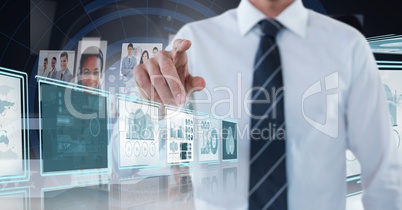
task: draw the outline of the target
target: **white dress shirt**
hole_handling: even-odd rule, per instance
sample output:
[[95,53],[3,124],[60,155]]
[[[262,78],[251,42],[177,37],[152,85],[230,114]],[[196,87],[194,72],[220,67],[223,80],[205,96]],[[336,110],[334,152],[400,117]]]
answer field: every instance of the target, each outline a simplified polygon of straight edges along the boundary
[[[363,202],[365,209],[402,209],[402,190],[401,157],[397,157],[395,141],[391,140],[391,129],[383,86],[379,76],[374,57],[365,39],[358,31],[344,24],[305,8],[300,0],[296,0],[276,18],[286,28],[278,34],[277,41],[280,51],[285,92],[285,112],[287,139],[287,160],[288,196],[289,209],[322,210],[336,210],[345,209],[346,197],[346,169],[345,150],[350,149],[361,163],[361,178],[364,191]],[[212,209],[246,209],[248,196],[249,136],[251,103],[247,103],[251,93],[254,60],[260,38],[260,30],[257,23],[266,17],[247,0],[243,0],[237,9],[230,10],[219,16],[185,25],[177,34],[175,39],[180,38],[191,40],[193,45],[188,52],[188,61],[190,73],[196,76],[202,76],[206,82],[206,90],[195,94],[193,103],[196,111],[210,113],[223,117],[238,119],[238,148],[239,170],[237,194],[210,201],[196,198],[200,193],[195,192],[196,203],[197,207]]]

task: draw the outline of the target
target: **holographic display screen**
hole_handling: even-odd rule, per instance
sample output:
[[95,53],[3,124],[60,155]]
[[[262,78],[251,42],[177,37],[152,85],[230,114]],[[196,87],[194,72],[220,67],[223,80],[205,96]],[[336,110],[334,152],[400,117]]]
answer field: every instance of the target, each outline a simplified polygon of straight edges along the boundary
[[25,95],[24,91],[24,81],[20,76],[1,71],[0,68],[0,169],[0,179],[6,179],[19,177],[23,176],[26,168],[24,162],[26,158],[25,147],[26,145],[25,140],[25,129],[24,116],[25,108],[24,99]]
[[107,149],[108,140],[107,119],[107,98],[103,96],[86,91],[76,90],[69,88],[46,84],[41,84],[41,100],[42,144],[43,172],[49,172],[108,168]]

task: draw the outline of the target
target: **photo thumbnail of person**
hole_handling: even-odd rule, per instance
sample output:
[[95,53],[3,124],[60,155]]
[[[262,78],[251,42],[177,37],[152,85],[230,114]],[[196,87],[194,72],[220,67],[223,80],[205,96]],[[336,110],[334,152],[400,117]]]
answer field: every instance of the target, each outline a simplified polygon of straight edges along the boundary
[[146,62],[149,58],[149,54],[147,50],[145,50],[142,52],[140,64],[142,64]]
[[[122,59],[121,68],[121,74],[126,77],[128,78],[132,78],[133,76],[133,71],[134,67],[138,64],[137,59],[135,55],[138,55],[138,48],[133,45],[132,43],[128,43],[127,46],[127,51],[126,49],[127,55]],[[122,57],[124,51],[122,49]],[[124,45],[123,43],[123,49],[124,47],[125,43]]]
[[56,79],[67,82],[71,82],[73,80],[73,76],[68,67],[68,53],[65,51],[63,51],[60,55],[60,70],[56,75]]
[[155,47],[152,49],[153,55],[151,56],[155,57],[156,53],[160,50],[156,47]]
[[104,76],[106,65],[107,41],[101,40],[98,38],[84,38],[78,43],[77,63],[76,70],[73,75],[76,75],[76,83],[85,86],[94,88],[103,89],[104,81]]
[[43,60],[43,67],[42,71],[39,75],[43,76],[47,76],[49,74],[50,70],[51,69],[47,68],[48,64],[48,59],[46,56]]
[[104,55],[101,49],[95,46],[91,46],[87,48],[86,48],[82,54],[81,55],[79,64],[78,69],[78,84],[89,87],[96,88],[101,88],[102,80],[104,72],[103,64],[104,62]]
[[[162,49],[162,43],[123,43],[122,45],[122,49],[120,75],[124,77],[128,80],[132,78],[133,78],[133,72],[136,65],[141,64],[145,61],[143,61],[143,56],[145,56],[144,59],[148,59],[154,57],[157,52],[161,49]],[[151,52],[153,53],[148,53]]]
[[[39,54],[38,70],[37,73],[38,76],[50,78],[66,82],[73,82],[73,76],[70,69],[74,69],[75,62],[75,51],[50,50],[41,50]],[[49,65],[50,62],[50,67]]]

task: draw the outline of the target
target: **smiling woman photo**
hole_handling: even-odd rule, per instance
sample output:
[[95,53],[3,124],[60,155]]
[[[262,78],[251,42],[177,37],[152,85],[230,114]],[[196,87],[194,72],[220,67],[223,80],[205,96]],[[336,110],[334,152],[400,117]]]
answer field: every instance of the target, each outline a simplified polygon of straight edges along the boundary
[[103,72],[103,64],[104,60],[102,51],[97,47],[93,46],[91,46],[84,50],[84,51],[81,56],[79,68],[79,79],[78,84],[89,87],[96,88],[100,88],[101,86],[101,80]]

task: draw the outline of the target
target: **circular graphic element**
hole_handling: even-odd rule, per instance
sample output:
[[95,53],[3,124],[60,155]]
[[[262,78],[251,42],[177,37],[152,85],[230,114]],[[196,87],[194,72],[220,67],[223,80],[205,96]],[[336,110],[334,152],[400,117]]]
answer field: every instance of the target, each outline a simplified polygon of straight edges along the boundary
[[169,147],[171,151],[171,152],[176,153],[178,150],[178,143],[176,142],[171,142],[169,146]]
[[137,158],[140,154],[141,152],[141,150],[139,142],[136,141],[134,144],[134,154]]
[[109,75],[108,80],[110,82],[115,82],[116,80],[116,76],[114,75]]
[[145,158],[148,154],[148,143],[147,142],[143,142],[142,147],[142,153]]
[[211,141],[210,145],[212,153],[215,154],[217,153],[218,147],[218,133],[217,129],[214,128],[211,132],[210,137],[210,141]]
[[125,145],[125,153],[127,157],[130,157],[131,156],[133,151],[132,152],[133,147],[132,149],[132,143],[129,141],[127,141]]
[[90,121],[90,131],[92,135],[93,136],[95,137],[99,135],[100,131],[100,123],[98,119],[96,118],[92,118]]
[[149,154],[153,157],[155,155],[156,151],[156,146],[154,142],[152,142],[149,147]]
[[233,136],[233,132],[231,127],[230,127],[227,129],[228,131],[226,138],[226,152],[229,156],[230,155],[234,154],[234,151],[235,147],[234,149],[235,144]]

